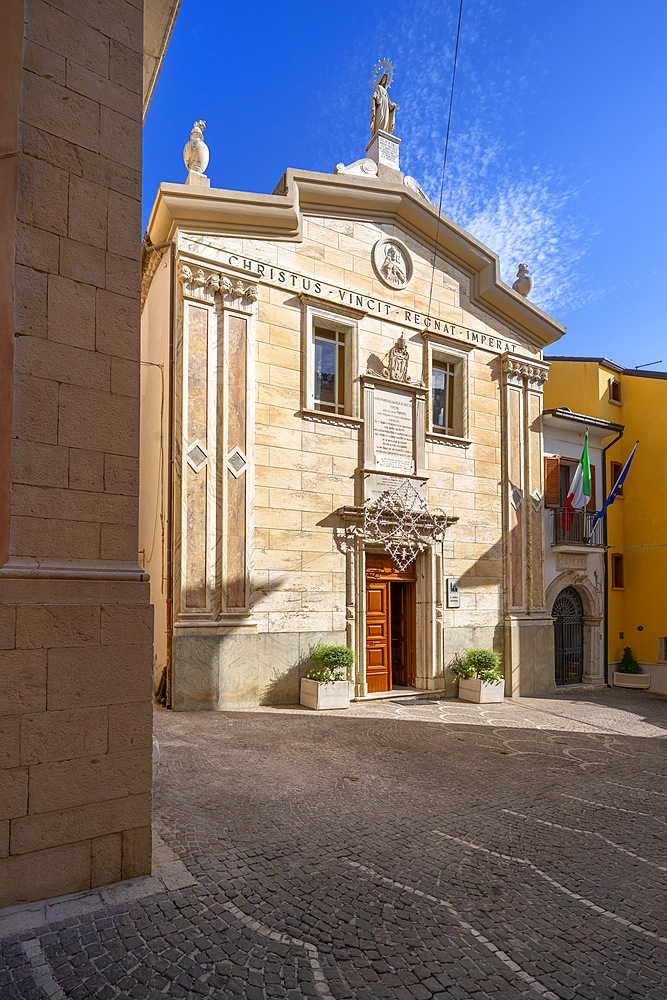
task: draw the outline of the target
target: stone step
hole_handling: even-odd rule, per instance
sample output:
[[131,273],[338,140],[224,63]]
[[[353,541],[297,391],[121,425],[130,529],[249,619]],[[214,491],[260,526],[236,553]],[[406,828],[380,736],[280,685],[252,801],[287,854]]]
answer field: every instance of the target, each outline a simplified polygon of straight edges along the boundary
[[378,692],[371,693],[363,697],[356,697],[351,699],[351,701],[358,702],[364,702],[382,700],[400,700],[410,702],[440,700],[445,698],[446,694],[444,689],[434,690],[426,690],[411,688],[397,688],[390,691]]

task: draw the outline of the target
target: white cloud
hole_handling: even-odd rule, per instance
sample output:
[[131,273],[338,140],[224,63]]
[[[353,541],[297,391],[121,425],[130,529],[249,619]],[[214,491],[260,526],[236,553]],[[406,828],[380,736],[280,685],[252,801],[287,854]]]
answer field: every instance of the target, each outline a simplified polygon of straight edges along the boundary
[[557,173],[535,170],[531,173],[523,171],[515,180],[506,175],[470,184],[460,178],[460,171],[455,171],[453,185],[446,184],[442,210],[500,256],[502,279],[512,285],[519,262],[528,263],[535,283],[531,298],[540,307],[554,314],[579,307],[590,300],[594,293],[583,285],[580,279],[579,264],[588,252],[588,240],[573,213],[576,191],[567,187]]
[[[587,253],[591,236],[576,211],[577,190],[561,166],[540,164],[530,156],[530,137],[525,134],[520,104],[529,84],[530,56],[515,70],[494,37],[507,10],[489,0],[480,0],[464,9],[442,211],[499,255],[503,280],[512,284],[519,262],[527,262],[536,283],[530,299],[550,313],[571,312],[596,296],[596,290],[587,288],[580,264]],[[393,4],[391,13],[379,21],[375,39],[366,39],[352,56],[350,79],[355,79],[355,86],[338,91],[341,112],[335,138],[348,162],[360,156],[361,130],[368,125],[358,117],[363,104],[358,89],[366,67],[370,78],[371,60],[386,56],[394,62],[396,73],[391,95],[400,104],[396,132],[401,138],[401,168],[416,177],[436,204],[439,200],[458,5],[434,5],[426,0]]]

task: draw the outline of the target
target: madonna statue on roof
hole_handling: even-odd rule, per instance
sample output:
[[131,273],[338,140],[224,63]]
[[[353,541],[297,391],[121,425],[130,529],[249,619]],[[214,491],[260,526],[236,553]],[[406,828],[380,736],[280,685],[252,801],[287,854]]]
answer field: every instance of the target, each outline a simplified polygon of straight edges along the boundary
[[371,100],[370,119],[370,130],[372,139],[378,131],[383,131],[389,134],[393,134],[395,125],[395,112],[399,109],[399,105],[389,100],[388,89],[391,85],[393,77],[393,65],[387,60],[382,60],[375,67],[372,78],[372,82],[374,87]]

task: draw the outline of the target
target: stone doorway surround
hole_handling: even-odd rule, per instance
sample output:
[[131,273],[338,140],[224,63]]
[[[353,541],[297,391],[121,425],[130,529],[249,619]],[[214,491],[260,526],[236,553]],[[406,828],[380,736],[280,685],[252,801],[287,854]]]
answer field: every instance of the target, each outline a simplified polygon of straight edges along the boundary
[[581,598],[583,606],[583,672],[581,683],[585,685],[600,685],[604,683],[603,666],[600,655],[601,632],[603,625],[602,591],[596,589],[588,576],[583,571],[570,569],[560,573],[551,583],[546,590],[546,607],[551,611],[558,594],[568,587],[573,587]]
[[[444,612],[445,604],[442,544],[434,544],[418,555],[414,563],[415,581],[415,689],[420,690],[439,690],[444,688]],[[379,546],[368,547],[362,532],[352,532],[346,536],[346,642],[355,651],[354,684],[354,697],[365,698],[369,694],[366,676],[366,587],[367,553],[383,551]],[[346,508],[344,516],[349,527],[350,522],[363,520],[363,512],[356,508]]]

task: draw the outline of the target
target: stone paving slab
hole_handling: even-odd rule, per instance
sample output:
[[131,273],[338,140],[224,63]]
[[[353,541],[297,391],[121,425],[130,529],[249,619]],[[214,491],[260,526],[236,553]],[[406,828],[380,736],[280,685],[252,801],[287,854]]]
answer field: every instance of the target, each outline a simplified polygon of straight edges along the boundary
[[[140,894],[131,885],[37,907],[0,912],[0,998],[57,998],[211,997],[436,1000],[495,997],[595,998],[638,997],[663,1000],[667,993],[666,875],[665,837],[667,701],[644,692],[569,690],[549,699],[506,700],[500,705],[478,706],[455,702],[360,702],[343,712],[313,713],[296,708],[210,714],[157,712],[154,725],[161,745],[161,765],[154,795],[159,879],[141,880]],[[19,923],[27,910],[40,914],[28,925]]]

